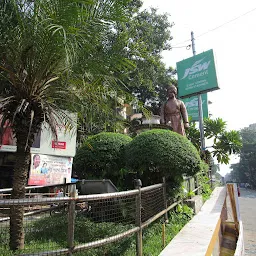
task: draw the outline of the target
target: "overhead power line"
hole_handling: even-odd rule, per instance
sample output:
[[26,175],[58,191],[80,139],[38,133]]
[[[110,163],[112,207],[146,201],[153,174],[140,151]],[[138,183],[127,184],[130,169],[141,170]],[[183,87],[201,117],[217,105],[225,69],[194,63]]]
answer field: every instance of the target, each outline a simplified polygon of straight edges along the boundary
[[171,47],[172,49],[175,48],[186,48],[188,50],[191,48],[191,44],[187,45],[179,46],[175,46]]
[[[230,20],[212,29],[207,30],[209,31],[204,32],[196,37],[197,38],[201,37],[220,28],[240,18],[256,10],[256,7],[238,16],[237,17]],[[171,48],[175,48],[175,46],[191,41],[191,39],[189,39],[184,41],[183,41],[176,44]]]

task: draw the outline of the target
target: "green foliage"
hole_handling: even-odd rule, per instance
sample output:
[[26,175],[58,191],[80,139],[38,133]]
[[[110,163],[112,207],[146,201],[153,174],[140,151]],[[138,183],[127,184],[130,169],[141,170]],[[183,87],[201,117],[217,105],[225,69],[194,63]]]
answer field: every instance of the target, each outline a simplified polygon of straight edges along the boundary
[[219,118],[213,119],[207,118],[209,119],[205,119],[204,122],[205,137],[209,138],[213,138],[215,139],[219,134],[223,133],[226,129],[226,122],[222,120],[224,119]]
[[209,170],[209,165],[203,161],[201,161],[200,165],[200,169],[203,174],[207,174]]
[[[13,195],[18,195],[22,198],[25,194],[19,192],[26,182],[29,160],[30,148],[34,140],[34,136],[41,128],[44,122],[49,125],[49,129],[57,138],[56,129],[56,124],[62,124],[69,128],[73,123],[67,115],[66,109],[72,112],[79,112],[78,116],[80,121],[87,118],[88,123],[92,124],[98,121],[98,125],[93,132],[101,130],[103,125],[107,126],[103,130],[116,130],[119,120],[114,113],[104,116],[106,108],[111,109],[113,105],[117,107],[117,98],[124,95],[122,92],[128,82],[141,85],[140,79],[133,79],[142,77],[143,84],[147,86],[151,80],[152,76],[146,79],[146,74],[151,74],[155,67],[154,62],[159,61],[161,49],[168,49],[166,42],[169,37],[167,18],[162,22],[162,18],[152,10],[150,17],[144,12],[137,12],[143,2],[129,0],[115,1],[117,0],[99,1],[55,0],[11,0],[1,1],[0,8],[0,79],[1,113],[3,117],[0,122],[0,127],[3,128],[6,120],[11,121],[14,134],[17,140],[17,151],[27,153],[22,156],[16,158],[15,177],[13,181]],[[149,30],[143,27],[148,23],[154,26],[153,34],[148,35]],[[21,234],[22,225],[20,225],[12,234]],[[12,239],[13,248],[21,245],[14,246],[22,239]],[[22,214],[15,217],[16,211],[13,211],[11,218],[21,218]],[[134,20],[133,26],[128,26],[130,19]],[[83,124],[78,131],[83,132]],[[144,68],[144,72],[137,71]],[[153,44],[147,44],[152,40]],[[135,76],[129,76],[132,72]],[[129,35],[132,30],[133,36]],[[147,59],[147,63],[143,61]]]
[[200,145],[201,147],[200,140],[200,132],[198,128],[196,128],[196,123],[194,122],[190,122],[190,126],[187,130],[186,128],[186,133],[187,137],[197,149],[199,152],[200,150]]
[[231,169],[232,169],[231,175],[232,179],[236,182],[248,183],[251,187],[255,189],[256,187],[256,130],[254,126],[255,125],[250,125],[250,126],[243,129],[240,132],[242,139],[243,144],[240,155],[240,159],[239,163],[231,165]]
[[211,167],[214,163],[214,158],[213,160],[212,153],[208,150],[204,150],[206,151],[201,152],[201,159],[204,160],[205,163]]
[[201,189],[201,193],[203,197],[203,201],[207,201],[205,200],[209,199],[210,195],[211,195],[212,191],[210,183],[210,179],[208,178],[208,174],[204,173],[206,174],[203,173],[201,176],[200,174],[198,178],[199,184],[201,187],[202,185]]
[[220,167],[219,164],[213,164],[211,167],[211,169],[212,175],[219,174],[218,172],[220,171]]
[[175,180],[181,182],[183,174],[193,175],[200,170],[200,157],[196,149],[188,139],[174,132],[166,130],[154,129],[152,130],[143,132],[134,138],[126,147],[126,160],[127,166],[137,173],[142,178],[144,185],[153,184],[157,182],[161,182],[162,177],[166,176],[167,180]]
[[[220,118],[215,119],[204,119],[204,134],[207,139],[213,139],[213,143],[211,152],[212,156],[217,158],[218,163],[228,164],[230,159],[229,156],[232,154],[238,154],[242,146],[241,138],[239,132],[234,130],[228,131],[226,129],[226,122]],[[200,149],[200,134],[199,130],[194,126],[196,125],[192,123],[190,128],[187,131],[187,136],[196,147]],[[202,159],[204,159],[209,165],[211,160],[211,159],[205,155],[202,155]]]
[[[82,94],[85,101],[90,97],[90,103],[83,111],[83,116],[86,115],[86,122],[81,126],[84,133],[95,134],[102,131],[116,131],[116,126],[120,126],[120,117],[117,113],[116,109],[121,106],[115,106],[117,101],[113,98],[113,94],[117,95],[128,103],[134,102],[135,98],[139,101],[138,105],[145,106],[156,114],[158,113],[161,101],[165,100],[166,96],[165,87],[173,81],[170,71],[173,69],[167,69],[162,61],[161,52],[170,48],[170,42],[171,38],[170,31],[172,26],[169,22],[167,14],[159,14],[156,9],[140,10],[142,3],[141,1],[130,1],[123,9],[130,15],[125,17],[125,22],[119,21],[111,24],[111,28],[106,31],[104,39],[96,45],[96,49],[93,53],[85,49],[80,56],[93,71],[101,69],[104,75],[106,71],[110,74],[114,73],[116,80],[107,81],[109,86],[101,88],[94,96],[90,94],[87,98],[87,92]],[[107,91],[104,97],[100,97],[101,93],[114,87],[114,90],[109,95]],[[95,98],[95,95],[99,96],[101,103],[95,102],[91,103],[91,98]],[[90,80],[90,75],[85,77]],[[81,65],[80,70],[85,67]],[[116,71],[113,67],[118,67]],[[134,97],[130,96],[131,92]],[[100,107],[104,104],[104,108]]]
[[240,150],[242,145],[241,139],[238,131],[230,130],[232,131],[226,131],[226,122],[221,119],[222,118],[218,118],[214,120],[210,119],[205,119],[204,121],[205,135],[207,139],[213,138],[213,156],[216,157],[218,162],[228,164],[230,159],[229,160],[229,155],[239,153]]
[[117,33],[112,33],[109,39],[110,44],[115,43],[117,46],[116,51],[123,56],[127,57],[132,62],[135,67],[131,72],[123,73],[122,76],[127,88],[127,91],[132,92],[142,104],[152,110],[154,114],[158,114],[161,101],[165,100],[166,96],[165,87],[174,80],[171,75],[171,68],[167,69],[161,59],[162,60],[161,51],[170,49],[171,33],[172,24],[170,24],[168,14],[159,14],[156,9],[152,8],[148,10],[143,10],[143,11],[136,9],[129,20],[124,24],[117,24],[116,29]]
[[[216,141],[213,147],[214,148],[213,155],[217,157],[218,162],[228,164],[229,162],[229,155],[239,153],[242,146],[242,144],[240,136],[238,131],[237,131],[232,130],[228,132],[226,131],[219,135],[216,139]],[[218,138],[218,142],[217,140]]]
[[[105,2],[85,1],[69,1],[65,0],[57,1],[46,1],[40,0],[35,3],[29,0],[21,1],[10,0],[8,4],[9,15],[5,15],[6,4],[1,4],[0,20],[1,78],[6,86],[0,93],[5,99],[5,108],[1,109],[2,113],[13,122],[14,132],[20,125],[19,115],[22,115],[23,127],[25,122],[30,123],[33,111],[32,125],[37,131],[41,126],[42,121],[54,123],[53,114],[60,109],[82,109],[78,105],[83,102],[83,96],[87,94],[86,101],[89,95],[95,98],[90,89],[90,85],[96,87],[103,84],[113,88],[115,76],[109,74],[119,71],[123,71],[132,66],[128,60],[122,56],[113,55],[109,56],[105,50],[104,43],[107,39],[107,34],[116,22],[124,22],[129,16],[126,5],[131,1],[109,1]],[[51,128],[55,133],[55,124]],[[17,110],[22,109],[22,114]],[[107,8],[108,12],[102,11]]]
[[246,127],[240,130],[240,134],[242,138],[242,142],[245,144],[256,144],[256,129],[253,129],[253,128],[249,126],[250,127]]
[[186,221],[190,220],[193,216],[194,214],[193,209],[188,206],[185,203],[184,205],[178,204],[177,206],[176,213],[181,215],[176,217],[180,217],[178,218],[183,219]]
[[[39,248],[42,252],[51,245],[51,248],[60,249],[66,246],[67,236],[67,216],[52,216],[39,219],[32,222],[26,229],[26,253],[38,252]],[[81,216],[77,216],[75,224],[75,243],[76,245],[93,241],[97,239],[101,239],[124,232],[134,227],[130,225],[123,225],[116,223],[94,223]],[[133,256],[136,254],[136,236],[131,236],[120,241],[96,248],[74,253],[78,256],[92,256],[105,255],[114,256],[118,255]],[[150,256],[159,255],[163,248],[162,245],[162,219],[152,224],[143,231],[143,247],[144,255]],[[193,210],[186,205],[178,205],[176,209],[169,214],[169,221],[166,225],[166,243],[167,245],[182,228],[193,216]],[[0,249],[0,255],[10,256],[13,255],[19,255],[24,252],[18,250],[15,254],[3,245],[9,242],[4,238],[0,236],[0,240],[1,244]],[[7,228],[6,228],[4,233],[8,233]]]
[[[28,250],[32,250],[32,245],[39,245],[42,250],[45,250],[46,247],[45,244],[51,243],[51,244],[57,246],[54,248],[62,248],[67,246],[67,229],[68,223],[67,216],[65,215],[63,216],[54,216],[42,218],[31,223],[26,232],[26,242]],[[112,236],[126,231],[132,228],[132,225],[124,225],[116,223],[95,223],[82,216],[77,216],[75,224],[75,232],[74,236],[76,245],[83,243],[86,243]],[[100,247],[101,248],[87,250],[86,252],[81,252],[80,255],[94,256],[99,255],[108,255],[112,256],[119,255],[123,255],[125,251],[129,248],[134,238],[130,237],[125,239],[124,239],[119,242]]]
[[132,139],[128,136],[123,134],[107,132],[103,132],[96,135],[89,137],[77,151],[76,155],[74,159],[74,168],[77,174],[80,178],[84,178],[88,179],[93,178],[108,178],[115,182],[122,179],[119,170],[125,166],[124,159],[124,146],[128,144]]
[[[163,219],[154,223],[149,226],[143,233],[143,255],[148,256],[158,256],[163,249],[162,240],[162,227]],[[178,205],[176,210],[170,212],[168,220],[169,220],[166,226],[166,230],[165,243],[168,244],[183,227],[193,216],[193,210],[186,205]],[[136,255],[136,246],[134,242],[129,250],[125,252],[124,256],[132,256]]]
[[196,195],[195,194],[193,191],[189,191],[186,196],[188,198],[190,198]]

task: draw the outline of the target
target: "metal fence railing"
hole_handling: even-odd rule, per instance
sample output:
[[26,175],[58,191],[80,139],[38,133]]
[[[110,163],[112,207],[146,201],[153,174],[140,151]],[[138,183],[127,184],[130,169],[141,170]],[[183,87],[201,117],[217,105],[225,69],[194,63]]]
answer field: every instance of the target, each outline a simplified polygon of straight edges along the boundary
[[[25,239],[24,248],[19,255],[74,255],[77,253],[94,249],[99,251],[95,255],[104,255],[100,250],[103,245],[105,249],[105,256],[107,250],[117,250],[114,255],[122,254],[119,249],[114,249],[113,242],[121,244],[120,248],[124,248],[129,245],[129,239],[134,239],[133,235],[136,235],[137,247],[137,255],[142,255],[142,230],[157,219],[163,216],[167,219],[167,212],[174,208],[180,201],[171,204],[167,204],[166,185],[164,178],[163,183],[141,188],[140,181],[136,185],[136,189],[128,191],[101,194],[87,195],[77,195],[75,185],[73,184],[51,187],[50,191],[36,193],[37,187],[27,189],[26,198],[22,199],[9,199],[10,191],[0,190],[0,255],[10,255],[9,246],[10,209],[15,206],[24,207],[24,225]],[[199,191],[200,187],[198,182],[193,182],[197,179],[190,180],[186,179],[190,187],[189,191]]]

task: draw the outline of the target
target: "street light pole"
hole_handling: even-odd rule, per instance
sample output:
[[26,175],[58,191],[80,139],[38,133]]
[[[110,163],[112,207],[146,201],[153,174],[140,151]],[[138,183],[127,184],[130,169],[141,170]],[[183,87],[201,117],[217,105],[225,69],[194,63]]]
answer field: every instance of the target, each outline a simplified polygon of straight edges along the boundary
[[[199,121],[200,138],[201,142],[201,151],[204,151],[205,149],[205,144],[204,133],[203,116],[202,101],[201,94],[198,94],[198,105]],[[191,35],[192,48],[193,56],[197,55],[196,54],[195,45],[194,33],[192,30]]]

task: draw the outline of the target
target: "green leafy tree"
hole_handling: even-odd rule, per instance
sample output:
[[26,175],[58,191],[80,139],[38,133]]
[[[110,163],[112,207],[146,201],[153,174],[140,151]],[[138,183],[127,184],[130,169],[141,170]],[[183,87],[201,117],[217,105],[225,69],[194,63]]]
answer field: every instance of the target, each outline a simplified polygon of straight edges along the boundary
[[213,175],[214,175],[220,171],[220,167],[219,164],[213,164],[211,170]]
[[[167,69],[162,61],[161,51],[170,49],[171,33],[171,29],[172,25],[169,23],[167,14],[158,14],[157,10],[152,8],[148,10],[140,11],[142,5],[142,1],[132,1],[127,9],[129,13],[129,18],[125,22],[116,22],[110,29],[106,31],[106,39],[93,55],[89,54],[85,51],[80,58],[86,58],[86,62],[90,61],[90,66],[97,70],[101,67],[103,67],[102,73],[109,69],[108,64],[114,62],[110,59],[120,56],[129,60],[133,68],[123,68],[122,72],[113,72],[120,79],[116,82],[118,86],[122,87],[127,93],[125,94],[116,87],[116,91],[109,92],[109,88],[100,88],[98,93],[106,95],[102,98],[100,106],[97,101],[89,105],[84,111],[81,121],[84,121],[84,116],[86,116],[86,121],[81,125],[81,129],[87,134],[95,134],[102,131],[115,131],[117,127],[127,125],[116,110],[116,103],[118,106],[118,97],[124,99],[125,103],[137,102],[136,105],[142,110],[144,106],[155,114],[159,114],[160,106],[162,102],[166,100],[166,88],[171,83],[176,82],[171,75],[173,70],[170,68]],[[120,63],[116,62],[116,67],[120,66]],[[101,55],[107,57],[99,59]],[[135,97],[129,96],[131,92]],[[102,111],[101,104],[105,106]]]
[[[12,198],[25,198],[25,188],[30,160],[30,149],[34,139],[34,135],[40,130],[43,123],[48,123],[52,133],[56,135],[56,124],[60,122],[67,126],[73,122],[66,115],[66,110],[75,111],[82,106],[87,107],[90,101],[90,96],[86,88],[98,85],[111,88],[116,80],[115,73],[129,69],[131,65],[129,61],[124,60],[122,55],[107,56],[104,50],[107,39],[107,34],[117,22],[125,21],[130,15],[129,0],[118,1],[112,0],[108,1],[44,0],[31,1],[27,0],[10,0],[0,2],[0,66],[1,82],[0,86],[1,104],[0,110],[2,115],[0,126],[3,130],[7,121],[11,125],[17,141],[16,163],[14,169]],[[23,207],[12,206],[10,216],[10,246],[12,250],[23,248]]]
[[239,153],[242,146],[242,143],[241,138],[239,132],[234,130],[228,131],[226,131],[226,122],[221,119],[222,118],[218,118],[214,120],[210,119],[205,119],[204,122],[205,130],[205,134],[207,139],[213,139],[213,152],[212,150],[213,157],[216,157],[218,162],[228,164],[230,159],[229,160],[229,155]]
[[240,159],[239,163],[231,165],[232,172],[231,173],[231,178],[237,182],[248,183],[249,183],[252,188],[256,188],[256,133],[255,124],[240,130],[240,134],[241,134],[243,144],[240,155]]
[[230,168],[231,170],[230,176],[232,181],[237,182],[246,183],[250,183],[249,178],[249,176],[247,176],[247,169],[244,164],[241,163],[241,160],[240,162],[235,164],[231,164]]
[[174,81],[171,68],[166,68],[162,61],[161,51],[171,49],[170,42],[172,38],[171,33],[172,24],[168,20],[168,14],[159,14],[156,9],[152,8],[148,10],[139,11],[139,7],[143,4],[137,1],[133,9],[133,14],[130,19],[124,24],[118,22],[113,31],[109,33],[108,48],[111,54],[119,53],[130,60],[134,64],[134,69],[131,71],[121,73],[120,75],[125,84],[127,92],[132,92],[135,97],[145,106],[154,112],[153,113],[158,114],[160,105],[162,100],[165,100],[166,96],[165,90],[167,85]]
[[186,134],[188,138],[192,143],[198,150],[199,152],[200,150],[200,145],[201,147],[200,140],[200,132],[198,128],[196,127],[196,123],[194,122],[190,122],[190,126],[189,129],[186,129]]
[[[232,154],[238,154],[242,146],[241,138],[239,132],[234,130],[228,131],[226,129],[226,122],[220,118],[215,119],[204,119],[204,132],[205,138],[213,140],[213,143],[211,152],[212,156],[217,158],[218,163],[223,163],[228,164],[230,159],[229,156]],[[188,129],[188,134],[187,132],[188,137],[195,146],[199,149],[200,138],[200,134],[199,130],[195,126],[195,124],[191,124],[191,129]],[[203,158],[206,157],[208,162],[211,160],[206,156],[202,156]],[[206,153],[209,152],[207,149]]]

